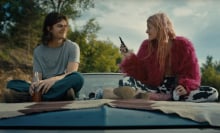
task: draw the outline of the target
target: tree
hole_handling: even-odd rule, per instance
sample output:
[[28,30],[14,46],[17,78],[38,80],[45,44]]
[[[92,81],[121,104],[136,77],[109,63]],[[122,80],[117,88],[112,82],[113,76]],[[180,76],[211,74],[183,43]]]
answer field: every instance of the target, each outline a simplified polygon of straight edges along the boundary
[[81,16],[81,13],[84,11],[94,7],[94,3],[93,0],[36,0],[39,4],[42,9],[47,12],[55,11],[57,12],[61,12],[66,15],[70,17],[71,19],[75,19],[77,17]]
[[120,57],[119,50],[117,47],[112,44],[112,42],[108,41],[98,41],[94,40],[92,43],[88,44],[87,43],[87,47],[86,52],[83,53],[84,59],[83,61],[82,59],[83,64],[82,71],[85,72],[118,72],[118,68],[117,61]]
[[[66,15],[71,19],[75,19],[80,16],[81,12],[90,8],[94,7],[93,0],[57,0],[10,0],[2,2],[1,1],[1,5],[4,9],[1,10],[0,15],[3,17],[0,19],[2,27],[7,27],[7,32],[2,33],[7,35],[8,39],[11,43],[14,48],[19,47],[27,49],[27,56],[34,51],[32,51],[39,41],[41,35],[41,31],[43,20],[45,16],[48,12],[54,11],[61,12]],[[80,47],[81,51],[81,59],[80,72],[117,72],[118,68],[117,63],[121,58],[119,52],[119,50],[110,40],[106,41],[101,41],[97,39],[97,33],[101,28],[95,20],[96,19],[90,19],[82,29],[76,29],[74,32],[70,30],[68,36],[69,39],[74,41],[78,43]]]
[[213,67],[214,63],[213,62],[213,57],[211,56],[207,56],[206,59],[206,63],[204,64],[203,62],[201,69],[202,73],[204,71],[209,67]]
[[208,68],[208,67],[212,67],[217,71],[215,72],[220,73],[220,61],[216,62],[218,61],[213,62],[213,57],[211,56],[207,56],[206,61],[206,63],[204,64],[202,64],[201,70],[202,72]]
[[1,37],[2,36],[6,34],[9,42],[10,40],[12,44],[16,42],[16,46],[20,46],[22,47],[27,45],[28,49],[33,48],[29,45],[31,44],[35,45],[32,47],[36,46],[37,40],[39,40],[39,34],[41,30],[43,18],[48,12],[55,11],[61,12],[66,15],[73,19],[80,16],[81,12],[95,6],[92,0],[67,0],[69,1],[63,0],[15,0],[17,1],[11,0],[7,0],[9,1],[1,1],[0,20]]
[[219,62],[215,62],[214,64],[213,59],[213,57],[211,56],[207,56],[207,59],[205,64],[202,64],[201,70],[202,74],[202,85],[206,85],[211,86],[218,89],[219,93],[220,91],[220,84],[219,80],[220,82],[219,66],[220,66]]
[[36,38],[38,38],[40,33],[41,29],[42,14],[43,12],[39,6],[32,0],[21,0],[13,1],[15,0],[10,0],[2,4],[5,6],[5,9],[2,14],[3,14],[3,18],[1,21],[1,27],[5,27],[4,31],[7,36],[9,42],[10,41],[12,45],[12,46],[25,47],[27,46],[29,49],[27,50],[30,50],[30,46],[31,44],[35,44],[35,46],[37,42]]
[[81,50],[80,69],[81,72],[117,72],[118,70],[118,66],[117,64],[120,59],[119,48],[114,45],[111,41],[101,41],[97,40],[97,34],[100,29],[101,29],[97,22],[96,23],[95,19],[91,19],[83,26],[82,30],[76,29],[76,31],[70,34],[69,33],[69,38],[79,44]]
[[[2,37],[8,41],[10,45],[7,45],[7,47],[19,47],[27,49],[27,55],[29,55],[34,51],[32,51],[34,48],[39,42],[41,34],[43,20],[46,14],[50,11],[55,11],[59,10],[61,12],[70,16],[73,18],[80,15],[80,12],[89,8],[93,5],[92,0],[71,0],[67,1],[61,0],[15,0],[17,1],[11,0],[7,0],[9,1],[1,1],[0,19],[1,37]],[[77,7],[78,8],[73,8],[73,7]]]
[[10,12],[12,12],[10,11],[15,9],[11,8],[11,3],[14,1],[10,0],[8,1],[0,1],[0,32],[1,30],[0,34],[2,35],[6,33],[6,31],[11,25],[12,24],[11,21],[13,21],[12,16]]

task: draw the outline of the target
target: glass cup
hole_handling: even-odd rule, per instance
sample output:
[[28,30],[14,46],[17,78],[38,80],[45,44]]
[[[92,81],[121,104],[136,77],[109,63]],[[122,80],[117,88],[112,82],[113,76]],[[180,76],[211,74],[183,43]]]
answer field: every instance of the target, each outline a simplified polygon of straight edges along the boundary
[[[38,91],[38,87],[34,87],[34,92],[32,97],[32,101],[35,102],[40,102],[42,99],[42,95],[41,91]],[[35,72],[34,75],[34,82],[40,83],[39,82],[39,77],[38,72]]]
[[42,95],[40,91],[37,91],[37,89],[35,89],[32,97],[32,101],[35,102],[41,102],[42,98]]

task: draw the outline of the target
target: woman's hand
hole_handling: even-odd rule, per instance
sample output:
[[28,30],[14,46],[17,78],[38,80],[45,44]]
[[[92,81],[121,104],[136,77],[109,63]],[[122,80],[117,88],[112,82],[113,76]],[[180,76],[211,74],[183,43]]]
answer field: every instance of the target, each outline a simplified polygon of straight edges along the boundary
[[126,46],[122,45],[120,47],[120,52],[123,54],[127,53],[129,51]]
[[124,59],[125,58],[129,58],[133,53],[133,51],[130,51],[129,49],[129,51],[125,53],[121,52],[122,56],[123,54],[122,58]]
[[187,93],[186,89],[181,85],[179,85],[175,88],[174,92],[175,90],[179,96],[186,95]]

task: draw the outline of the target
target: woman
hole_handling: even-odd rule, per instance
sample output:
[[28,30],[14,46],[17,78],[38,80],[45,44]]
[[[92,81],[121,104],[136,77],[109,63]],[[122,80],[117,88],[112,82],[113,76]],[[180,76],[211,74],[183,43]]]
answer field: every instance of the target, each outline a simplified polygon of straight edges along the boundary
[[[66,37],[68,30],[68,18],[61,14],[56,12],[52,12],[47,15],[44,22],[43,28],[43,32],[41,44],[37,46],[34,50],[33,59],[33,72],[38,74],[39,82],[34,81],[29,85],[28,83],[19,81],[13,81],[9,82],[7,88],[11,88],[15,90],[22,91],[29,91],[30,95],[33,96],[35,87],[38,93],[39,91],[42,95],[42,100],[46,101],[65,100],[68,92],[72,92],[70,100],[74,100],[74,94],[78,94],[78,93],[82,87],[84,81],[83,78],[79,72],[77,72],[79,66],[80,58],[80,50],[78,45],[70,40],[66,39]],[[16,87],[15,82],[20,82],[21,88]]]
[[125,47],[121,47],[121,51],[124,57],[120,65],[121,71],[127,75],[125,78],[119,81],[119,88],[114,89],[114,93],[120,98],[145,98],[153,100],[177,100],[199,102],[209,101],[213,101],[217,100],[218,96],[217,90],[211,87],[203,86],[205,87],[200,87],[200,70],[195,50],[192,43],[186,38],[180,36],[176,36],[173,26],[170,20],[166,14],[162,13],[157,13],[147,18],[147,29],[148,39],[144,40],[139,49],[137,55],[129,51],[127,52],[124,51]]

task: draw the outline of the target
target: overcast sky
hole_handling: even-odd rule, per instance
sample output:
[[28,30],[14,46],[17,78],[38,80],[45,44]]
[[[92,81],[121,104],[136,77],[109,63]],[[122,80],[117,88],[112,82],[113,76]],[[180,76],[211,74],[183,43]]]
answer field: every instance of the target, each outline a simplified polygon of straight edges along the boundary
[[78,18],[74,24],[78,26],[83,25],[91,18],[95,18],[101,27],[101,29],[98,34],[98,40],[105,40],[109,39],[117,46],[121,45],[117,36],[121,36],[129,49],[133,49],[136,53],[142,41],[148,37],[146,33],[146,21],[149,16],[160,11],[166,13],[172,21],[177,35],[186,37],[193,42],[200,64],[205,62],[208,55],[212,56],[215,61],[220,61],[220,0],[94,0],[95,4],[95,8],[93,8],[83,13],[82,17]]

